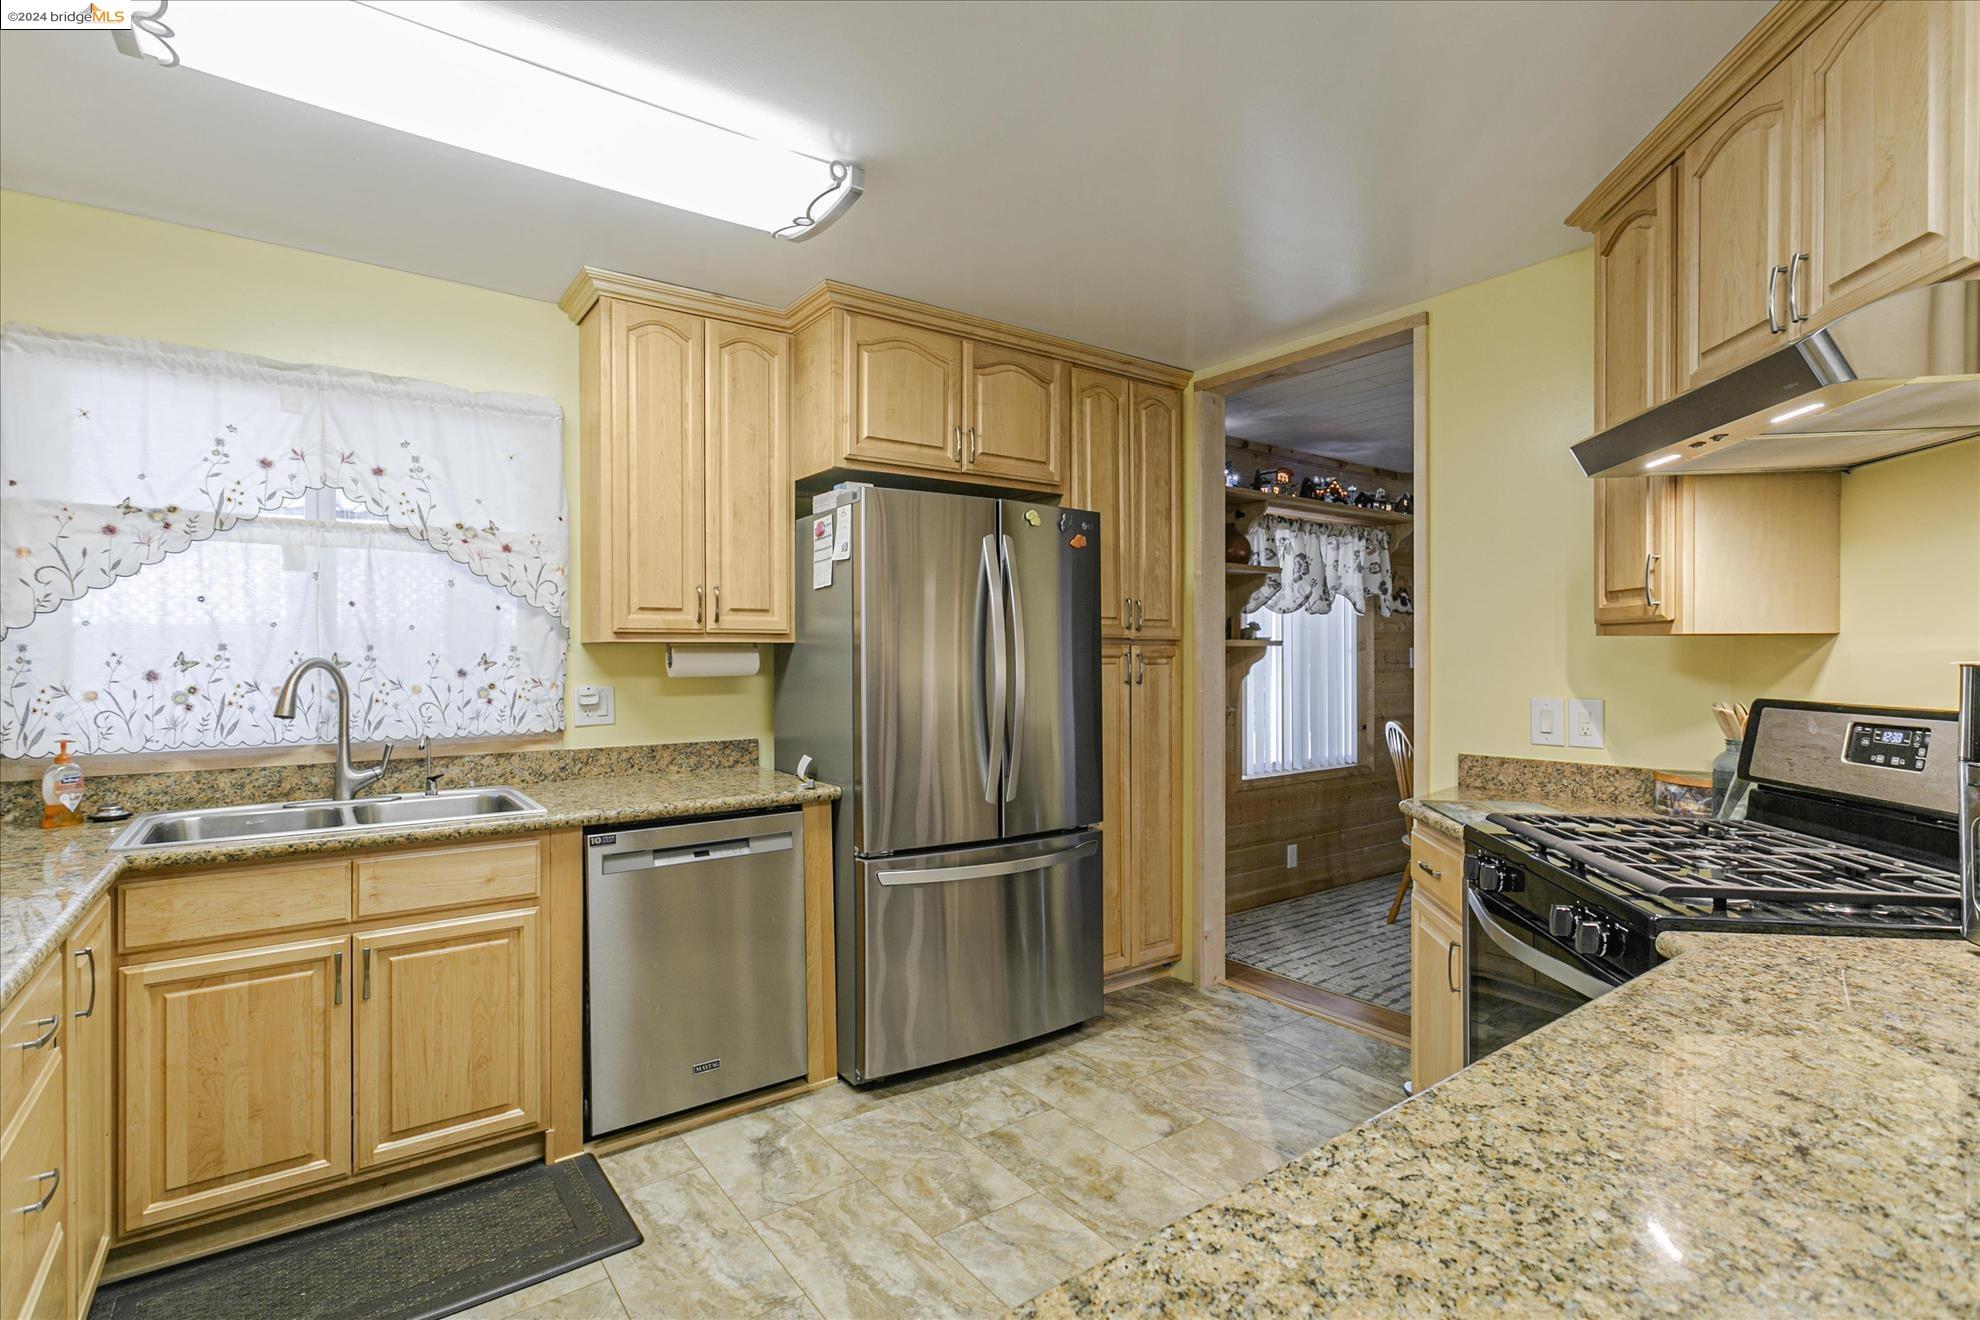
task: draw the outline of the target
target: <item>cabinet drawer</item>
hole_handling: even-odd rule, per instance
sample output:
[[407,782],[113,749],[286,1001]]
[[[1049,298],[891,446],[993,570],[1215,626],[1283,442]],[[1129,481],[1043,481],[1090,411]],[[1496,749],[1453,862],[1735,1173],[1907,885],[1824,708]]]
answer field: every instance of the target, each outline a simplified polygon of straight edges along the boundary
[[1438,904],[1446,913],[1454,918],[1463,912],[1463,890],[1462,853],[1457,843],[1421,825],[1412,828],[1410,873],[1418,892]]
[[350,860],[312,859],[296,862],[129,882],[123,887],[120,905],[120,947],[131,950],[280,931],[348,921],[351,915]]
[[69,1188],[64,1182],[65,1107],[63,1070],[58,1056],[53,1066],[41,1071],[26,1097],[19,1123],[9,1130],[0,1158],[0,1263],[0,1316],[63,1317],[67,1311],[67,1254],[63,1231]]
[[357,863],[357,915],[365,917],[532,897],[538,893],[541,847],[535,838],[364,859]]
[[51,953],[43,966],[17,995],[0,1020],[0,1132],[10,1127],[29,1091],[51,1061],[60,1054],[64,1039],[62,958],[59,949]]

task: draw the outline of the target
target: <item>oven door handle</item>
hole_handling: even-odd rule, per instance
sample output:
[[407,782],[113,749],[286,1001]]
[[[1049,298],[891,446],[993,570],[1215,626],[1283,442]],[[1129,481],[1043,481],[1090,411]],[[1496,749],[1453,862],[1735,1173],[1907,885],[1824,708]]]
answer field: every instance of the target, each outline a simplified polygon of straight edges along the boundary
[[1476,890],[1466,889],[1466,899],[1472,915],[1485,933],[1500,950],[1517,961],[1592,999],[1599,997],[1615,987],[1611,984],[1533,948],[1504,927],[1489,913]]

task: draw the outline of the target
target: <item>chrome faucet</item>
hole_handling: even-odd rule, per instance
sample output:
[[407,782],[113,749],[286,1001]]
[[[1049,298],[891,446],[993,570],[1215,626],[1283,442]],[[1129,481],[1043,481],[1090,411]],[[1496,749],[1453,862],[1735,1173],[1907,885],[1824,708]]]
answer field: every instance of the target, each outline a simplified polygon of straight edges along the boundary
[[296,716],[296,694],[302,677],[313,669],[321,669],[332,680],[338,704],[338,726],[333,796],[338,800],[351,799],[382,777],[390,761],[393,746],[387,742],[380,760],[375,766],[361,770],[352,765],[350,754],[350,690],[344,676],[332,661],[319,657],[305,660],[296,666],[285,679],[272,712],[275,718],[289,720]]

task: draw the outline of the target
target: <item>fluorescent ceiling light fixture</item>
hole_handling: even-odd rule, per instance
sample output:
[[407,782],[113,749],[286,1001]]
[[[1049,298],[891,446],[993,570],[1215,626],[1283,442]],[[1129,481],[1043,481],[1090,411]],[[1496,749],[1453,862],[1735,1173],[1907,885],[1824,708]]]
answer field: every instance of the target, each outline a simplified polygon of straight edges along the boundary
[[1650,460],[1644,464],[1645,469],[1656,468],[1679,460],[1680,454],[1673,453],[1661,456],[1655,459]]
[[196,71],[414,135],[680,209],[697,212],[795,240],[809,238],[846,211],[864,190],[859,165],[804,155],[737,133],[353,0],[172,0],[133,18],[133,30],[113,33],[123,52]]
[[1825,403],[1821,401],[1815,401],[1788,410],[1769,419],[1769,425],[1777,425],[1797,417],[1818,411],[1825,407]]

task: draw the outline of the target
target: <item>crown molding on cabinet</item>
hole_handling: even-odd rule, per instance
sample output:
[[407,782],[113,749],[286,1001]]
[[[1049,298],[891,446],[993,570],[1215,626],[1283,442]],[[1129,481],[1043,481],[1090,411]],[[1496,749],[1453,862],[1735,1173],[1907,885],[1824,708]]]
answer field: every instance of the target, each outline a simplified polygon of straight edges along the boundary
[[1563,223],[1592,233],[1619,207],[1629,200],[1647,180],[1674,162],[1688,144],[1723,110],[1788,56],[1844,0],[1780,0],[1756,25],[1629,154],[1624,157]]
[[575,322],[581,321],[601,297],[608,296],[770,330],[792,332],[834,309],[865,313],[925,329],[1032,351],[1080,366],[1182,389],[1191,380],[1189,371],[1137,357],[827,279],[785,309],[587,266],[581,269],[557,304]]

